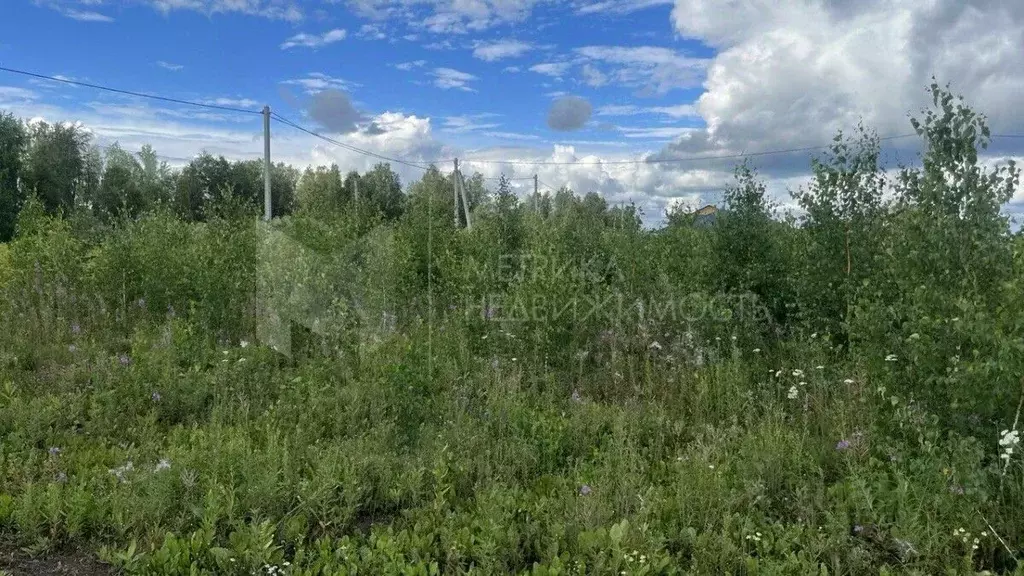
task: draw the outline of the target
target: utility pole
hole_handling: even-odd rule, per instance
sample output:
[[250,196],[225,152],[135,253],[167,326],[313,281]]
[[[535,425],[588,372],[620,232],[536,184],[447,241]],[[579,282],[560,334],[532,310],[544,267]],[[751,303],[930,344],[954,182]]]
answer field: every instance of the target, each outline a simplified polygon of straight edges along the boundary
[[459,226],[459,162],[456,157],[454,160],[453,185],[454,211],[454,224],[457,229]]
[[269,106],[265,106],[262,112],[264,121],[264,203],[265,207],[264,214],[265,220],[269,222],[272,217],[271,167],[270,136],[270,127],[271,111]]
[[467,230],[471,229],[471,224],[470,213],[468,203],[468,198],[466,194],[466,188],[464,179],[460,172],[457,174],[459,181],[459,188],[461,195],[464,214],[466,221],[466,226]]

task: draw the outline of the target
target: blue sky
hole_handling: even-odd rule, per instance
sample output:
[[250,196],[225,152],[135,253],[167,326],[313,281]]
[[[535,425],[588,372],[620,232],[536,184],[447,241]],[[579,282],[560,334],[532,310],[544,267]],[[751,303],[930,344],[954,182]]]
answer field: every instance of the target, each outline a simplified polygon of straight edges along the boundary
[[[459,156],[487,177],[540,175],[542,183],[601,193],[612,203],[634,201],[656,220],[667,205],[714,202],[735,161],[700,161],[691,159],[827,144],[838,129],[851,130],[860,119],[884,136],[910,132],[906,116],[926,104],[923,90],[932,75],[949,82],[990,118],[994,131],[1024,131],[1016,100],[1024,85],[1024,4],[1013,0],[913,3],[811,0],[380,0],[5,0],[0,25],[0,65],[142,92],[253,109],[269,104],[276,112],[347,143],[382,154],[417,161]],[[0,109],[53,121],[81,121],[103,146],[118,141],[131,150],[149,142],[173,164],[204,150],[238,159],[261,155],[259,117],[187,108],[0,73]],[[336,162],[344,168],[368,169],[376,160],[330,145],[281,125],[274,125],[274,158],[300,165]],[[789,201],[785,190],[807,180],[807,153],[761,157],[756,163],[781,201]],[[896,141],[889,153],[913,157],[914,141]],[[992,162],[1020,154],[1014,147],[995,146]],[[674,159],[668,164],[630,163],[651,156]],[[418,177],[416,169],[398,169],[406,183]]]

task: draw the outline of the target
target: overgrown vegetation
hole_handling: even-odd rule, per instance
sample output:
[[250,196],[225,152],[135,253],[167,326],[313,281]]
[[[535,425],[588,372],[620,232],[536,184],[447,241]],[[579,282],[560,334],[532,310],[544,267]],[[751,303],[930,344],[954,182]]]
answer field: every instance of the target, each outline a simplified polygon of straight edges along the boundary
[[933,86],[934,106],[913,123],[927,146],[922,168],[906,168],[889,182],[879,163],[879,141],[869,132],[837,137],[831,151],[815,161],[813,184],[794,193],[807,215],[780,222],[754,169],[743,165],[714,226],[694,227],[679,213],[662,230],[644,230],[634,209],[609,209],[597,195],[560,194],[521,202],[503,184],[489,196],[478,177],[469,183],[474,227],[459,230],[451,220],[451,178],[433,169],[404,193],[387,166],[365,175],[274,168],[283,217],[269,225],[259,221],[259,166],[203,156],[175,174],[145,149],[138,159],[116,148],[100,163],[90,156],[73,129],[0,120],[0,216],[10,220],[11,241],[0,248],[0,536],[33,554],[84,545],[125,574],[713,574],[1024,573],[1024,474],[1018,442],[1024,366],[1024,247],[999,210],[1019,184],[1016,167],[984,168],[977,158],[989,135],[982,118],[940,86]]

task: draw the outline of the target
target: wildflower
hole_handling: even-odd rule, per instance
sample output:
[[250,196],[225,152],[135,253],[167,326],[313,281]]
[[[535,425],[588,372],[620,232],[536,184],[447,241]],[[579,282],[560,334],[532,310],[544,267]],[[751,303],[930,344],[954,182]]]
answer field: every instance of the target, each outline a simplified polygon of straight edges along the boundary
[[817,368],[815,369],[819,370],[823,370],[825,367],[823,365],[819,365],[815,367]]
[[798,386],[805,387],[807,383],[805,381],[801,381]]
[[799,378],[804,376],[804,372],[800,369],[795,369],[791,372],[793,376]]
[[146,301],[144,298],[140,297],[137,301],[136,303],[139,308],[145,308],[146,306]]
[[55,481],[62,484],[67,482],[67,476],[65,472],[61,471],[55,475]]
[[73,344],[72,344],[68,346],[68,351],[72,353],[75,353],[77,350],[77,346]]
[[776,371],[774,375],[778,378],[779,376],[780,378],[782,374],[782,370],[781,369],[777,371]]
[[709,469],[714,470],[715,468],[716,467],[712,464],[708,465]]
[[590,486],[585,484],[580,487],[579,492],[580,495],[585,496],[591,494],[592,490]]
[[165,458],[160,460],[156,466],[155,469],[156,472],[159,472],[170,469],[171,465],[169,460]]
[[814,332],[816,333],[812,333],[811,337],[812,339],[816,339],[818,337],[818,333]]
[[500,363],[498,359],[499,358],[493,358],[491,362],[491,365],[492,369],[497,370],[499,367]]
[[249,346],[249,342],[245,340],[241,340],[239,344],[242,349],[246,348]]
[[159,392],[155,391],[151,394],[151,400],[154,402],[159,402],[162,398]]
[[119,361],[121,365],[126,366],[130,364],[131,362],[130,357],[126,354],[122,354],[120,355],[119,356]]
[[964,490],[962,486],[956,485],[950,486],[950,490],[953,494],[962,495],[964,494]]
[[662,345],[658,342],[657,341],[653,341],[649,346],[650,349],[655,350],[660,350],[662,349]]
[[921,337],[920,336],[918,333],[914,333],[910,335],[908,339],[911,340],[917,340]]
[[850,448],[850,442],[844,439],[839,441],[836,445],[835,449],[839,451],[843,451],[849,448]]
[[61,449],[58,447],[50,447],[48,451],[49,455],[54,457],[59,455],[61,453]]
[[898,361],[898,357],[894,354],[888,354],[885,359],[886,362],[896,362]]
[[793,400],[798,398],[798,394],[799,394],[798,390],[796,386],[791,386],[791,387],[788,392],[787,397],[788,399]]
[[982,537],[986,537],[988,536],[988,532],[986,531],[982,531],[981,534]]
[[128,461],[125,465],[117,468],[108,470],[108,472],[116,477],[119,482],[125,482],[127,473],[132,471],[134,469],[132,461]]
[[759,348],[755,348],[751,351],[756,354],[761,352],[761,349]]
[[851,385],[855,383],[856,382],[852,379],[847,378],[847,379],[844,380],[844,384]]
[[862,532],[863,531],[863,527],[860,525],[854,525],[853,530],[854,532],[858,534]]
[[580,403],[582,402],[582,398],[578,390],[574,390],[571,395],[571,400],[576,403]]

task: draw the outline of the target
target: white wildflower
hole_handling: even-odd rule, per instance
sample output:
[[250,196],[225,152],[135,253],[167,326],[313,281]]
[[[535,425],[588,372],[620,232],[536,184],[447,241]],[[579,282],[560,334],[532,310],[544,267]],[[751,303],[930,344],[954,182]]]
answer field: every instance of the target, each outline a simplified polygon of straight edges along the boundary
[[788,392],[787,397],[788,399],[793,400],[798,398],[798,394],[799,394],[798,390],[796,386],[791,386],[791,387]]
[[848,379],[850,378],[844,380],[844,382],[845,384],[850,385],[854,384],[856,382],[852,379]]
[[885,359],[886,362],[896,362],[898,361],[898,357],[894,354],[888,354]]
[[800,369],[794,369],[792,373],[793,376],[799,378],[804,376],[804,372]]

